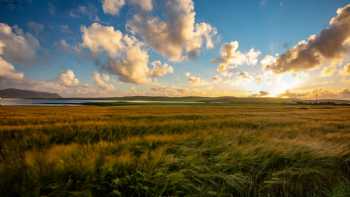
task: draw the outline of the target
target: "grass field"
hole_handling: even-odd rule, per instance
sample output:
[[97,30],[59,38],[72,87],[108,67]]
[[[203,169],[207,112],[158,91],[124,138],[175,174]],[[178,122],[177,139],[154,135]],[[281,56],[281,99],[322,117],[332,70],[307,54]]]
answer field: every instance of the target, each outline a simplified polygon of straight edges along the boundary
[[169,106],[165,105],[119,106],[114,107],[102,106],[58,107],[0,107],[0,196],[194,196],[330,196],[337,197],[350,195],[350,107],[342,106],[311,106],[272,104],[268,105],[258,104],[253,105],[244,104],[227,106],[190,105],[186,106],[179,105]]

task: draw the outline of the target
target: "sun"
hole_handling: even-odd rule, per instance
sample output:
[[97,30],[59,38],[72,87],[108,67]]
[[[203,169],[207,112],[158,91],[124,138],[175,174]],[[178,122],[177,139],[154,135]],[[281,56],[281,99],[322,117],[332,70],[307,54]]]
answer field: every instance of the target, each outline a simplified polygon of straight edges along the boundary
[[283,81],[284,82],[279,82],[281,83],[274,85],[276,86],[271,87],[271,89],[269,93],[270,96],[273,97],[279,97],[279,95],[280,95],[288,90],[293,89],[295,87],[294,84]]
[[277,97],[279,96],[288,90],[290,90],[294,89],[298,87],[305,81],[306,77],[306,75],[301,74],[297,75],[292,73],[288,73],[277,77],[273,84],[270,87],[270,96]]

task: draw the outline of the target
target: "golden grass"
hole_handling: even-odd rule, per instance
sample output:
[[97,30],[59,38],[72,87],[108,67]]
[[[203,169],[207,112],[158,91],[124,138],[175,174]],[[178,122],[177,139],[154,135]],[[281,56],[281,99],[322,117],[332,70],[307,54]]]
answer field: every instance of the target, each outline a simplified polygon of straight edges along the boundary
[[97,196],[104,195],[149,196],[178,195],[227,196],[330,196],[350,194],[348,188],[350,181],[350,108],[329,106],[267,105],[217,106],[147,106],[96,107],[92,106],[79,107],[0,107],[0,191],[6,196],[27,194],[33,190],[36,195],[87,195]]

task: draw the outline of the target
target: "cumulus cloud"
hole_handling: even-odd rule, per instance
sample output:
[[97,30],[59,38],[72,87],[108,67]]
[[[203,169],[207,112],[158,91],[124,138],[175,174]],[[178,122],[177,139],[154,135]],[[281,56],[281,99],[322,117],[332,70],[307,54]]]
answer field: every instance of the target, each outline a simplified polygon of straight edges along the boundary
[[103,0],[103,10],[104,12],[109,14],[114,15],[118,14],[120,9],[124,6],[125,2],[125,0]]
[[186,73],[187,80],[190,85],[195,85],[193,86],[200,85],[203,83],[202,79],[198,76],[196,76],[188,72],[189,73]]
[[24,74],[20,72],[16,71],[14,64],[26,64],[34,60],[36,55],[36,51],[39,46],[39,42],[31,34],[25,33],[19,28],[15,26],[11,27],[4,23],[0,23],[0,79],[3,83],[4,80],[13,81],[19,81],[24,79]]
[[15,64],[28,64],[28,62],[32,62],[35,58],[36,54],[36,51],[40,45],[38,40],[29,33],[25,33],[17,27],[13,27],[13,28],[6,24],[0,22],[0,41],[6,46],[2,50],[2,56],[8,61]]
[[220,57],[213,60],[213,64],[214,63],[218,64],[217,71],[218,73],[227,74],[233,70],[235,68],[240,65],[256,65],[258,62],[258,57],[260,56],[261,52],[255,49],[250,49],[247,53],[243,53],[238,50],[239,46],[239,42],[237,41],[231,41],[233,42],[226,43],[222,46],[220,54]]
[[104,13],[112,15],[117,15],[123,6],[127,3],[132,4],[130,5],[135,5],[141,8],[142,10],[147,11],[151,11],[153,8],[152,0],[103,0],[102,5],[102,6]]
[[111,91],[114,90],[114,87],[112,83],[111,85],[110,76],[106,74],[102,74],[97,72],[94,72],[92,77],[95,82],[97,86],[107,91]]
[[214,60],[214,63],[218,63],[217,72],[222,73],[226,72],[227,71],[234,66],[238,64],[241,64],[242,60],[240,53],[238,55],[237,52],[236,52],[239,46],[239,45],[238,41],[232,41],[234,42],[226,43],[225,43],[221,49],[220,56],[220,57]]
[[90,50],[95,55],[99,53],[104,52],[108,54],[109,60],[104,66],[108,70],[119,76],[120,80],[125,82],[140,83],[146,83],[148,80],[148,74],[149,70],[148,65],[149,57],[147,52],[142,48],[142,44],[135,38],[124,35],[119,31],[110,26],[104,26],[97,23],[93,23],[90,27],[82,27],[83,36],[82,39],[83,40],[82,45]]
[[247,65],[256,65],[258,62],[258,58],[261,54],[261,52],[253,48],[249,50],[245,55],[245,59],[246,59],[245,61]]
[[277,73],[281,73],[289,71],[293,71],[295,72],[313,68],[320,66],[326,63],[335,64],[341,62],[346,54],[349,50],[350,28],[350,4],[349,4],[337,10],[337,15],[331,19],[329,23],[329,27],[323,30],[317,35],[313,35],[309,37],[307,41],[302,41],[282,55],[277,58],[276,62],[267,66],[270,69]]
[[98,23],[94,23],[89,27],[82,26],[81,30],[83,34],[82,37],[82,46],[89,49],[95,55],[100,52],[105,52],[110,56],[115,56],[119,51],[122,47],[122,43],[123,35],[120,31],[116,30],[111,26],[104,26]]
[[149,82],[149,76],[148,78],[149,69],[148,65],[149,57],[148,53],[140,47],[137,42],[125,48],[122,52],[121,58],[110,58],[108,62],[105,67],[113,73],[118,75],[120,80],[125,82],[129,82],[139,84],[143,84]]
[[75,73],[71,70],[69,69],[65,71],[60,74],[58,78],[58,82],[63,85],[67,87],[74,86],[79,84],[79,80],[76,78]]
[[15,80],[22,80],[24,76],[24,74],[16,71],[13,65],[8,62],[5,60],[0,56],[0,78],[5,78]]
[[0,79],[20,80],[22,80],[24,76],[24,74],[16,71],[14,66],[5,60],[2,56],[5,49],[3,49],[7,46],[0,40]]
[[165,75],[173,73],[174,71],[173,67],[168,64],[164,63],[163,65],[159,60],[151,63],[152,67],[150,71],[150,76],[153,78],[157,77],[161,77]]
[[2,52],[4,45],[1,41],[0,43],[0,79],[2,78],[14,80],[22,80],[24,76],[24,74],[16,71],[14,66],[1,57],[2,53]]
[[152,70],[148,67],[149,61],[149,55],[144,46],[144,44],[134,37],[128,35],[124,35],[119,31],[110,26],[104,26],[94,22],[90,27],[82,27],[83,36],[82,37],[82,46],[89,49],[94,55],[105,53],[108,57],[108,61],[103,66],[103,68],[118,76],[121,81],[132,83],[143,84],[149,82],[151,77],[159,77],[170,72],[173,68],[168,65],[158,65],[152,68]]
[[268,55],[267,55],[261,59],[260,62],[261,66],[265,69],[267,66],[275,63],[277,58],[276,56]]
[[194,7],[192,0],[165,0],[165,19],[163,20],[157,17],[148,16],[139,14],[134,16],[132,20],[128,21],[127,25],[127,29],[133,33],[139,35],[149,45],[162,55],[173,61],[181,61],[189,57],[196,56],[204,46],[207,48],[213,48],[213,38],[217,33],[216,29],[207,23],[196,23]]

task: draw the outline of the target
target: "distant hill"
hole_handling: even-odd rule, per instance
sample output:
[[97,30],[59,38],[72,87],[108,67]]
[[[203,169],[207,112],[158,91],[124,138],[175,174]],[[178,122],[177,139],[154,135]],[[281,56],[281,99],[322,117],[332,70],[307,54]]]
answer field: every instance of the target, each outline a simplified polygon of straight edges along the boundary
[[31,98],[35,99],[40,98],[61,98],[61,96],[55,93],[42,92],[29,90],[23,90],[19,89],[9,88],[10,89],[6,89],[0,90],[0,97],[3,98]]

